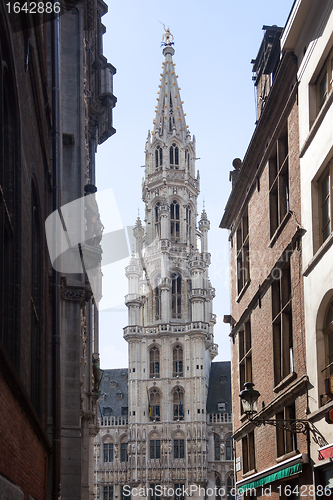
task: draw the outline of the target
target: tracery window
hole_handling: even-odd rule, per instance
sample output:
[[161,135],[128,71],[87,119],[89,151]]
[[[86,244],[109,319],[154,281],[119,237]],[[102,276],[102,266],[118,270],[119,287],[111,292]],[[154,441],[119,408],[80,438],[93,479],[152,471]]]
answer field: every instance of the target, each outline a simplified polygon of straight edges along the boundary
[[160,202],[157,202],[154,209],[154,219],[155,233],[155,237],[160,238],[161,233],[160,228],[160,221],[159,212]]
[[174,143],[170,146],[170,151],[169,149],[170,155],[170,168],[173,168],[178,169],[179,167],[179,150],[178,146]]
[[171,300],[172,318],[181,318],[181,291],[182,281],[181,277],[179,273],[173,273],[171,277],[172,282],[171,293]]
[[183,377],[183,350],[182,346],[178,345],[176,345],[173,350],[173,377]]
[[155,168],[156,170],[162,168],[163,162],[163,150],[161,146],[159,145],[158,145],[155,150]]
[[171,232],[171,240],[174,240],[180,237],[180,207],[177,201],[175,200],[174,199],[170,206],[170,214],[171,228],[170,226]]
[[160,354],[159,349],[155,346],[150,349],[150,378],[159,378],[160,368],[160,361],[159,363],[160,358]]
[[160,276],[159,275],[155,277],[154,282],[153,294],[154,306],[154,312],[155,320],[157,320],[161,319],[161,294],[160,290],[159,285]]
[[149,416],[151,421],[160,421],[160,393],[158,389],[153,389],[150,391],[149,398]]
[[184,393],[182,389],[178,387],[174,390],[173,395],[173,410],[174,408],[173,415],[173,420],[177,421],[180,420],[184,420],[184,405],[183,407],[184,401]]
[[188,243],[190,243],[192,238],[192,233],[191,222],[192,224],[191,210],[190,206],[187,206],[186,209],[186,239]]

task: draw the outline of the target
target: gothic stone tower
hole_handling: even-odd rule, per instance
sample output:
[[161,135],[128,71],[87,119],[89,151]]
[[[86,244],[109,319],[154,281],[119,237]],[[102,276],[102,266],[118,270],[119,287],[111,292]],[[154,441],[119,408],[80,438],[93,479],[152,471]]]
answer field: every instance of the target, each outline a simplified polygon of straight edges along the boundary
[[[162,68],[153,131],[149,132],[146,144],[145,177],[143,181],[143,200],[145,204],[145,230],[138,216],[134,231],[137,249],[125,271],[129,282],[129,292],[125,299],[128,310],[128,325],[124,330],[124,337],[129,345],[129,380],[128,477],[130,486],[149,487],[156,485],[168,487],[196,485],[204,487],[207,483],[207,441],[206,404],[211,360],[217,355],[217,346],[212,338],[215,315],[211,314],[214,291],[208,278],[210,259],[207,244],[207,235],[210,224],[204,209],[197,227],[197,199],[199,192],[199,174],[195,177],[195,138],[192,139],[186,123],[176,74],[172,36],[167,29],[164,40]],[[201,498],[203,494],[193,494]]]

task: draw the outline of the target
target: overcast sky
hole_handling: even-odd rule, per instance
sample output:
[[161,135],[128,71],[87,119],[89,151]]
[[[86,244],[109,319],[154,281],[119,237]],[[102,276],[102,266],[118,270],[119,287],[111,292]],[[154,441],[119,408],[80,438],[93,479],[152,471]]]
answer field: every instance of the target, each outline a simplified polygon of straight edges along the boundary
[[[174,36],[174,55],[183,106],[190,132],[196,136],[197,158],[196,167],[200,172],[201,193],[198,200],[198,214],[202,212],[203,198],[211,227],[208,238],[212,261],[209,273],[212,284],[217,290],[212,309],[219,319],[214,329],[215,342],[219,344],[219,356],[214,360],[230,360],[230,327],[222,322],[223,315],[230,313],[228,258],[229,252],[227,231],[219,229],[219,225],[230,191],[229,173],[234,157],[243,158],[255,126],[255,101],[251,59],[255,59],[263,36],[263,25],[285,26],[293,0],[205,0],[181,0],[177,2],[154,0],[109,1],[109,12],[102,18],[107,30],[103,37],[104,55],[117,70],[114,80],[114,93],[117,98],[117,105],[113,112],[113,124],[118,132],[98,148],[96,162],[98,191],[110,189],[114,196],[118,213],[103,204],[101,215],[103,225],[112,227],[113,216],[126,227],[134,224],[139,210],[143,220],[144,211],[141,196],[145,142],[155,114],[156,99],[163,59],[161,44],[164,23]],[[103,298],[100,305],[100,351],[102,368],[118,368],[127,366],[127,344],[123,339],[123,329],[127,324],[127,309],[124,304],[124,296],[127,292],[125,269],[128,258],[103,268]]]

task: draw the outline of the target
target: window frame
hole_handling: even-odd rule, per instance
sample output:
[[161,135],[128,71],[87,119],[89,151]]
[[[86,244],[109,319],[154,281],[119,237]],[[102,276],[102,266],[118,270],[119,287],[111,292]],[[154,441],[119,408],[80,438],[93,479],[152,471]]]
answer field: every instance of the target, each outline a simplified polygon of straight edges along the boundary
[[180,203],[176,200],[175,199],[171,202],[170,207],[170,237],[171,241],[175,241],[175,240],[180,238],[180,218],[181,212]]
[[150,459],[156,460],[161,458],[161,440],[159,439],[150,439],[149,444],[149,455]]
[[172,319],[178,319],[182,317],[182,276],[177,272],[171,274],[171,311]]
[[114,446],[113,442],[107,442],[103,443],[103,462],[106,463],[112,463],[114,460]]
[[176,143],[172,143],[169,149],[169,154],[170,168],[173,169],[179,169],[179,148],[177,144]]
[[270,228],[270,236],[273,237],[280,227],[289,212],[290,200],[289,177],[289,146],[288,127],[286,123],[275,143],[272,151],[268,160],[269,188],[269,206]]
[[221,440],[219,435],[215,433],[214,434],[213,438],[214,440],[214,460],[216,461],[220,461],[221,459]]
[[[322,66],[315,83],[316,90],[316,94],[317,114],[318,115],[320,111],[323,107],[332,89],[333,83],[333,49],[332,47],[329,53]],[[321,85],[325,78],[325,90],[322,94],[324,94],[321,96]]]
[[[320,229],[319,231],[320,237],[320,245],[322,245],[329,237],[333,230],[333,191],[333,160],[332,158],[325,168],[318,181],[318,197]],[[328,202],[328,220],[325,224],[325,229],[323,226],[323,207],[326,202]],[[328,177],[328,192],[323,203],[323,190],[324,180]],[[326,227],[329,227],[329,232],[325,235],[323,234]]]
[[235,235],[236,239],[236,261],[237,283],[237,294],[239,295],[249,282],[250,280],[250,260],[249,237],[249,226],[248,209],[247,207],[240,221]]
[[173,377],[183,377],[183,347],[179,344],[177,344],[177,345],[173,347]]
[[256,459],[255,456],[255,445],[254,430],[246,435],[242,439],[242,457],[243,471],[243,475],[251,471],[255,470]]
[[174,455],[174,459],[184,459],[185,457],[185,439],[183,438],[177,438],[173,440]]
[[114,496],[114,492],[113,485],[103,485],[103,500],[112,500]]
[[[296,432],[287,431],[282,428],[276,427],[276,446],[277,458],[283,457],[283,456],[296,450],[297,450],[297,436]],[[295,403],[286,407],[285,407],[279,412],[275,416],[276,420],[295,420],[296,416]]]
[[157,145],[155,149],[155,170],[157,171],[162,169],[163,163],[163,148],[159,145]]
[[120,445],[120,462],[128,462],[128,443],[126,442],[121,442]]
[[160,351],[158,347],[156,346],[151,346],[149,350],[149,377],[152,378],[160,378]]
[[[238,336],[238,345],[239,367],[239,374],[240,390],[243,390],[245,382],[252,382],[252,340],[251,323],[250,319],[244,323],[244,327],[239,331]],[[242,405],[240,405],[241,413],[243,413]]]
[[292,288],[290,262],[289,261],[280,269],[276,268],[275,271],[279,271],[279,275],[275,277],[271,285],[272,307],[272,331],[273,347],[274,369],[274,382],[276,387],[280,383],[289,375],[294,372],[294,357],[293,326],[292,303]]
[[150,418],[151,421],[160,421],[160,416],[161,418],[160,411],[160,405],[161,395],[160,391],[156,388],[154,388],[150,390],[149,395],[149,404],[151,408],[152,412],[152,416]]
[[[185,416],[184,403],[184,397],[185,393],[183,389],[182,389],[178,387],[173,390],[173,421],[183,421]],[[181,409],[182,407],[182,411],[183,415],[181,415]]]

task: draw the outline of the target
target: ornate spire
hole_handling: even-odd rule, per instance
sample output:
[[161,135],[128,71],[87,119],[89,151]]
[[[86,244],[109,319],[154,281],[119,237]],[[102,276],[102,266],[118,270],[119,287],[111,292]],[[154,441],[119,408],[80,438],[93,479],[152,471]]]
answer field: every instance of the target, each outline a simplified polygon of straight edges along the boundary
[[189,133],[185,118],[186,114],[184,113],[180,93],[180,88],[177,80],[178,76],[176,73],[175,64],[171,58],[174,54],[173,41],[173,36],[168,28],[167,30],[164,25],[165,34],[164,32],[162,43],[165,60],[162,64],[162,69],[158,93],[155,119],[153,120],[154,128],[152,134],[156,137],[162,137],[166,138],[175,134],[179,139],[184,140]]

